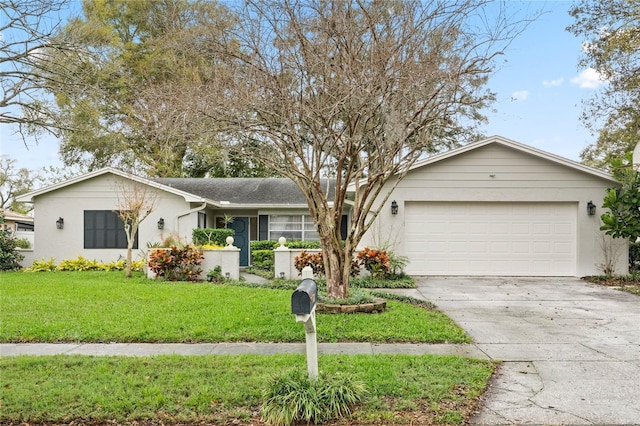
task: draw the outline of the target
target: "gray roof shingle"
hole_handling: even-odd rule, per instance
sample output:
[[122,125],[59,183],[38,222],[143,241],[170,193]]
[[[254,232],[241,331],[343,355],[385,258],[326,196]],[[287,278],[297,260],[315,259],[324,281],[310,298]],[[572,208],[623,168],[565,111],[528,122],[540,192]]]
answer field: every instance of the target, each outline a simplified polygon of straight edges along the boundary
[[[152,180],[158,183],[196,195],[216,202],[225,201],[235,204],[260,205],[307,205],[306,199],[301,191],[293,181],[287,178],[157,178]],[[329,201],[333,200],[335,180],[329,180],[330,188],[329,195]],[[328,184],[324,178],[321,182],[324,189]]]

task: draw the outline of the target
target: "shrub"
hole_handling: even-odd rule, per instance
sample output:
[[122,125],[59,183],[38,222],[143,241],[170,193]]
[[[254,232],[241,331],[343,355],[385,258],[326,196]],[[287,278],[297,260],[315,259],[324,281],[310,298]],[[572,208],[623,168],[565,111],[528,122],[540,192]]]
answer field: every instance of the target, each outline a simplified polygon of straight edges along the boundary
[[30,267],[25,269],[26,272],[50,272],[56,270],[56,265],[54,259],[50,257],[47,261],[43,258],[40,260],[35,260]]
[[62,260],[55,270],[62,271],[88,271],[103,270],[97,260],[88,260],[82,256],[78,256],[78,258],[70,260]]
[[[309,241],[287,240],[285,246],[290,249],[321,249],[320,241]],[[279,242],[275,240],[260,240],[258,241],[252,241],[250,244],[251,250],[271,250],[275,249],[279,247]]]
[[192,234],[193,243],[196,245],[209,245],[226,246],[226,238],[229,236],[233,236],[236,232],[232,229],[222,228],[218,229],[210,228],[196,228],[198,229],[193,229]]
[[196,281],[202,271],[200,265],[204,259],[202,249],[188,245],[184,247],[178,247],[174,246],[167,250],[155,250],[151,252],[148,265],[152,272],[156,273],[156,278],[161,277],[170,281]]
[[372,277],[378,279],[386,277],[390,272],[390,259],[386,252],[379,250],[366,247],[358,253],[357,258],[367,271],[369,271]]
[[2,229],[2,225],[4,222],[4,216],[0,214],[0,271],[12,271],[21,269],[20,263],[25,257],[17,251],[15,239],[11,237],[11,232],[6,229]]
[[312,268],[314,275],[320,276],[324,276],[325,270],[322,256],[322,252],[314,253],[310,253],[305,250],[303,250],[299,255],[294,258],[294,265],[297,270],[301,274],[304,267],[309,266]]
[[29,249],[31,246],[31,244],[29,240],[25,238],[15,238],[14,241],[16,247],[22,249]]
[[262,270],[272,271],[274,267],[274,254],[273,250],[253,250],[251,254],[252,254],[252,262],[253,266]]
[[220,265],[216,265],[213,269],[208,271],[207,275],[207,279],[209,282],[222,283],[226,281],[226,279],[223,275],[222,272],[222,268]]
[[263,393],[262,417],[270,425],[290,425],[295,422],[313,423],[318,424],[333,419],[337,419],[351,414],[352,408],[366,398],[367,392],[364,384],[347,375],[337,374],[330,376],[322,375],[316,380],[310,379],[307,375],[296,370],[274,378]]

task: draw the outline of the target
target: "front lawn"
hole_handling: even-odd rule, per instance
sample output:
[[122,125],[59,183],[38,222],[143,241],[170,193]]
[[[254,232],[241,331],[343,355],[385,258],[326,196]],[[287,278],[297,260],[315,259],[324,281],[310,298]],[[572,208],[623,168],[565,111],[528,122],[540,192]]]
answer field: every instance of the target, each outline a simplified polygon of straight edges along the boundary
[[[249,341],[272,342],[304,342],[304,328],[296,322],[290,312],[291,291],[197,283],[174,283],[154,281],[139,276],[126,280],[121,272],[69,272],[31,273],[2,273],[0,284],[0,342],[226,342]],[[318,340],[322,342],[336,342],[347,341],[382,343],[386,342],[465,343],[470,341],[469,337],[447,317],[436,311],[389,300],[387,310],[384,314],[334,315],[319,315],[317,320]]]
[[[256,355],[236,356],[160,356],[147,358],[66,356],[40,357],[25,356],[0,358],[0,424],[36,423],[57,424],[219,424],[262,425],[259,416],[261,393],[270,377],[293,368],[305,369],[304,356],[296,355],[262,356]],[[355,412],[353,417],[339,424],[379,424],[466,425],[495,367],[490,362],[453,357],[396,355],[358,356],[319,356],[320,371],[331,375],[346,371],[364,382],[369,392],[366,403]]]

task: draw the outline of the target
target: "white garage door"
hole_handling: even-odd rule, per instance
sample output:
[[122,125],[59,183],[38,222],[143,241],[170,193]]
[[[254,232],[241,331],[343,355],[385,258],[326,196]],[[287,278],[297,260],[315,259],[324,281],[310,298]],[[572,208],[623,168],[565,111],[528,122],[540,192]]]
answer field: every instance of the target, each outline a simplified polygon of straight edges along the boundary
[[574,276],[576,267],[576,226],[577,204],[573,203],[460,203],[410,202],[405,204],[405,250],[410,261],[406,271],[413,275],[491,275],[514,276]]

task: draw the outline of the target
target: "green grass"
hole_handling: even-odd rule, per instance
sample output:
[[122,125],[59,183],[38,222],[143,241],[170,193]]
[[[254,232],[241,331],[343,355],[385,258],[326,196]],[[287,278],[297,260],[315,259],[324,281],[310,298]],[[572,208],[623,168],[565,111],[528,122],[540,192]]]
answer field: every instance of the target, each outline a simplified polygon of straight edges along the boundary
[[[290,313],[291,291],[196,283],[174,283],[154,281],[139,276],[126,280],[121,272],[80,272],[24,273],[17,272],[0,274],[0,342],[226,342],[249,341],[278,342],[304,342],[304,329]],[[319,315],[317,319],[318,340],[322,342],[359,341],[380,343],[387,342],[461,343],[470,341],[469,337],[447,317],[436,311],[395,301],[388,301],[388,311],[382,314],[352,315]]]
[[[147,358],[66,356],[40,357],[25,356],[0,358],[0,423],[29,423],[33,422],[62,423],[74,421],[89,422],[109,422],[194,423],[207,422],[219,424],[248,423],[258,415],[262,389],[273,376],[295,368],[304,369],[305,361],[302,355],[281,355],[273,356],[243,355],[239,356],[160,356]],[[452,357],[395,355],[359,356],[333,356],[319,357],[320,370],[328,374],[347,371],[365,383],[370,395],[365,403],[354,415],[356,424],[406,422],[420,418],[420,424],[463,424],[491,376],[494,366],[489,362]]]

